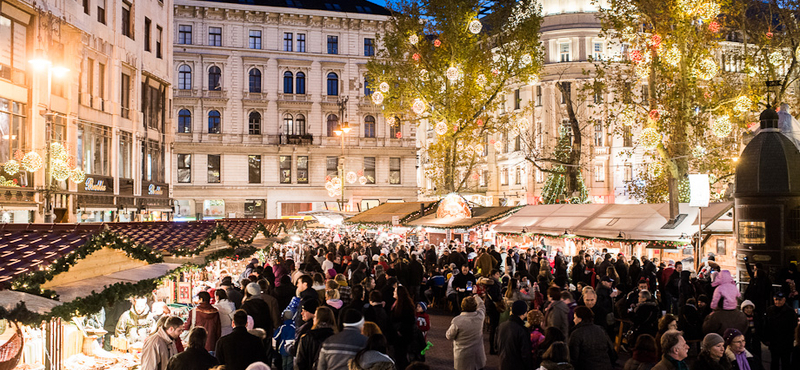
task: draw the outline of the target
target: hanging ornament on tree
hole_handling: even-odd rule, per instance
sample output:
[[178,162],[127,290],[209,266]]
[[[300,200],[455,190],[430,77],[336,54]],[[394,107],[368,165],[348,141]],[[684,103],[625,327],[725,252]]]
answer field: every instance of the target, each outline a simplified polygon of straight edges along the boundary
[[85,177],[85,175],[84,171],[79,168],[75,168],[71,171],[70,176],[70,180],[76,183],[80,183],[84,181]]
[[656,120],[657,122],[660,117],[660,112],[658,109],[654,109],[649,112],[648,117],[651,121],[655,122]]
[[66,161],[68,157],[66,150],[62,144],[58,142],[55,142],[50,145],[51,151],[51,158],[59,160],[66,162]]
[[71,171],[65,162],[59,159],[55,159],[51,164],[52,177],[58,181],[64,181],[70,177]]
[[447,131],[447,125],[445,121],[441,121],[435,124],[434,130],[437,134],[438,135],[444,135]]
[[498,153],[502,153],[503,149],[503,143],[499,141],[497,141],[493,143],[495,150]]
[[777,66],[783,63],[783,56],[781,52],[780,51],[776,51],[769,54],[769,61],[773,66]]
[[476,123],[479,127],[483,126],[484,123],[483,120],[479,118],[480,119],[477,119]]
[[412,111],[418,115],[422,114],[425,111],[426,107],[425,103],[420,99],[419,98],[415,99],[412,105]]
[[360,176],[358,180],[361,185],[366,185],[368,181],[366,177],[364,176]]
[[478,34],[482,29],[482,25],[480,21],[476,19],[470,22],[468,28],[470,32],[474,34]]
[[402,132],[400,132],[398,131],[395,135],[396,138],[398,139],[402,138]]
[[697,8],[697,13],[699,17],[703,19],[708,20],[715,18],[720,14],[720,5],[715,1],[711,0],[707,0],[699,5]]
[[528,85],[532,85],[531,86],[538,84],[540,81],[540,80],[538,75],[531,75],[528,80]]
[[379,105],[384,101],[384,95],[379,91],[377,91],[372,94],[372,100],[374,104]]
[[448,80],[453,81],[457,80],[459,76],[459,72],[457,68],[453,66],[450,66],[446,71],[446,76]]
[[480,86],[484,86],[487,82],[487,78],[482,74],[479,74],[476,79],[476,84]]
[[428,81],[429,77],[428,75],[428,71],[426,69],[422,69],[419,73],[420,79],[422,81]]
[[481,155],[483,152],[483,145],[479,144],[481,143],[477,143],[473,145],[472,148],[476,155]]
[[635,123],[636,115],[633,109],[633,108],[628,107],[623,110],[619,115],[619,121],[622,125],[627,126],[631,126]]
[[436,47],[440,47],[441,45],[441,41],[438,39],[437,38],[434,42],[434,46]]
[[394,126],[396,122],[396,118],[393,116],[388,116],[390,117],[386,117],[386,124],[389,126]]
[[415,45],[418,43],[419,39],[419,37],[415,34],[411,34],[413,35],[410,35],[408,40],[410,44]]
[[412,56],[412,59],[415,61],[419,61],[420,59],[420,54],[416,53],[415,52]]
[[22,163],[22,167],[28,172],[33,172],[38,170],[42,168],[43,162],[42,157],[38,153],[34,152],[28,152],[23,158]]
[[698,77],[704,80],[709,80],[713,78],[717,75],[718,71],[718,67],[716,63],[711,56],[707,56],[698,63],[698,67],[696,71]]
[[648,172],[651,177],[660,177],[664,170],[664,166],[662,162],[658,161],[653,161],[655,162],[648,163],[647,166]]
[[773,32],[769,31],[765,34],[765,35],[767,39],[772,39],[773,35],[774,35]]
[[663,57],[664,59],[669,65],[676,66],[679,64],[681,58],[681,54],[678,48],[674,46],[671,46],[666,52]]
[[728,115],[722,115],[724,116],[719,116],[715,118],[711,126],[713,134],[719,138],[723,138],[729,136],[733,128]]
[[656,34],[651,36],[650,43],[653,49],[657,49],[660,48],[662,41],[662,37]]
[[530,54],[524,54],[521,58],[521,60],[522,66],[526,66],[531,64],[532,62],[532,58]]
[[384,93],[388,92],[390,88],[389,84],[386,82],[382,82],[379,86],[380,91]]
[[692,155],[697,158],[699,158],[704,156],[707,154],[707,150],[703,146],[697,145],[692,150]]
[[648,149],[652,149],[657,147],[661,142],[661,134],[653,127],[649,127],[642,130],[639,138],[639,142],[644,148]]
[[719,23],[717,21],[714,21],[710,22],[708,27],[709,29],[712,33],[716,33],[720,31],[721,27]]
[[3,165],[3,169],[5,173],[12,176],[19,172],[20,166],[19,162],[16,162],[18,161],[11,159],[13,160],[9,160]]
[[629,51],[629,57],[631,61],[635,63],[639,63],[643,60],[643,56],[641,51],[637,49],[636,49]]
[[743,95],[737,98],[736,101],[734,108],[734,111],[738,113],[743,113],[749,110],[752,104],[752,103],[749,97]]
[[495,69],[491,69],[493,70],[491,71],[494,76],[498,76],[500,74],[500,70],[497,68],[493,68]]

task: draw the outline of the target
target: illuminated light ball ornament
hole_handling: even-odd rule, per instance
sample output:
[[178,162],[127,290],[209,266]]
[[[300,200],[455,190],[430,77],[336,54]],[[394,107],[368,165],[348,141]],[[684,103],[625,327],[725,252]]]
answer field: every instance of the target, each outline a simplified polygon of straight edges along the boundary
[[66,162],[58,159],[55,159],[51,165],[52,177],[58,181],[64,181],[68,179],[71,173],[71,171],[67,165]]
[[765,34],[765,35],[767,39],[772,39],[773,35],[774,36],[773,32],[769,31]]
[[403,138],[402,137],[402,132],[397,132],[395,135],[397,139]]
[[75,168],[71,171],[70,176],[70,180],[76,183],[80,183],[84,181],[85,177],[85,175],[84,171],[79,168]]
[[487,78],[483,74],[479,74],[476,79],[476,84],[480,86],[484,86],[487,82]]
[[651,36],[650,43],[652,47],[652,48],[656,49],[660,48],[662,41],[662,40],[661,36],[656,34],[656,35]]
[[648,117],[651,121],[658,121],[658,120],[660,117],[660,112],[658,109],[654,109],[649,112]]
[[339,177],[335,177],[331,179],[331,181],[334,187],[341,187],[342,182],[340,178]]
[[459,75],[459,72],[457,68],[453,66],[450,66],[446,71],[446,76],[450,81],[454,81],[458,79]]
[[482,25],[480,21],[476,19],[474,19],[469,23],[468,30],[472,33],[474,34],[478,34],[482,29]]
[[658,177],[662,174],[664,170],[664,166],[662,162],[658,161],[656,161],[648,164],[647,168],[648,172],[651,177]]
[[622,125],[627,126],[631,126],[635,123],[636,115],[633,109],[631,108],[625,108],[619,115],[619,120]]
[[366,185],[368,181],[366,177],[364,176],[360,176],[358,180],[361,185]]
[[14,159],[19,162],[21,162],[24,157],[24,153],[20,150],[16,150],[14,153]]
[[483,152],[483,147],[481,144],[475,143],[472,148],[476,155],[481,155]]
[[783,63],[783,56],[781,52],[777,51],[776,51],[769,54],[769,61],[771,65],[777,66]]
[[640,134],[639,141],[640,144],[647,149],[651,149],[655,148],[660,144],[662,139],[661,135],[655,127],[649,127],[642,130]]
[[528,80],[528,85],[532,85],[531,86],[538,84],[540,81],[540,80],[538,75],[532,75]]
[[707,154],[707,150],[705,147],[698,145],[692,149],[692,155],[695,157],[702,157],[706,155]]
[[424,81],[428,81],[429,79],[429,75],[427,69],[421,69],[419,73],[420,80]]
[[643,58],[642,52],[638,49],[634,49],[629,52],[629,59],[635,63],[639,63],[642,62]]
[[711,1],[706,1],[700,4],[697,8],[697,12],[698,16],[704,19],[712,19],[718,16],[721,10],[720,6],[716,1],[710,0]]
[[434,130],[437,134],[438,135],[444,135],[447,131],[448,128],[446,122],[444,121],[440,121],[435,125]]
[[494,76],[498,76],[500,74],[500,70],[497,68],[493,68],[495,69],[491,69],[493,70],[491,71]]
[[438,39],[437,38],[434,42],[434,46],[436,47],[440,47],[441,45],[441,41]]
[[517,121],[517,129],[521,132],[529,127],[530,123],[528,119],[524,117],[523,117],[518,120]]
[[733,128],[732,124],[728,115],[722,115],[724,116],[719,116],[715,118],[711,126],[712,131],[714,135],[720,138],[727,137],[732,132]]
[[524,54],[521,58],[521,64],[524,66],[530,65],[532,62],[532,58],[530,54]]
[[717,33],[719,32],[721,28],[720,24],[716,21],[713,21],[709,23],[708,29],[713,33]]
[[495,151],[499,153],[502,153],[503,147],[503,143],[499,141],[496,141],[494,144]]
[[412,56],[412,59],[415,61],[419,61],[420,59],[420,54],[416,53],[415,52]]
[[650,67],[649,63],[637,63],[634,68],[634,72],[637,77],[641,79],[646,79],[649,77],[650,71]]
[[58,142],[55,142],[51,144],[51,158],[57,159],[66,162],[68,156],[66,150],[62,144]]
[[22,162],[22,165],[25,170],[29,172],[33,172],[38,170],[42,168],[43,164],[43,159],[38,153],[34,152],[30,152],[24,155]]
[[736,102],[734,108],[733,108],[735,112],[739,113],[743,113],[749,110],[752,104],[752,103],[749,97],[745,96],[741,96],[736,99]]
[[16,162],[18,161],[11,159],[13,160],[8,160],[3,166],[3,171],[9,175],[15,175],[18,171],[19,173],[20,166],[19,162]]
[[410,35],[408,40],[410,44],[415,45],[418,43],[419,39],[418,35],[414,34],[413,34],[411,35]]
[[390,88],[389,84],[386,82],[381,82],[379,86],[380,91],[384,93],[388,92]]
[[386,118],[386,124],[390,126],[394,126],[396,122],[396,118],[394,116],[390,116]]
[[356,173],[352,171],[351,171],[346,174],[346,181],[351,184],[355,183],[358,179],[358,177]]
[[681,54],[677,47],[673,46],[672,46],[664,53],[663,58],[669,65],[676,66],[679,64],[681,58]]
[[329,191],[330,193],[333,189],[333,185],[331,181],[329,179],[325,184],[325,189]]
[[711,56],[707,56],[698,63],[698,67],[696,71],[698,77],[704,80],[709,80],[713,78],[717,75],[718,71],[718,67],[716,63]]
[[420,99],[418,98],[416,99],[415,99],[412,105],[412,111],[415,113],[419,115],[425,112],[426,106],[424,102]]
[[382,104],[384,100],[384,95],[379,91],[377,91],[372,94],[372,100],[374,104],[378,105]]

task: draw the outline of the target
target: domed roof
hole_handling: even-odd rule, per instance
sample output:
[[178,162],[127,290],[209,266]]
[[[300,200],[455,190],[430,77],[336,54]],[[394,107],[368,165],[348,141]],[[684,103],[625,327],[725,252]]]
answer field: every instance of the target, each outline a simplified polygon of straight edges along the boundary
[[748,144],[740,156],[736,170],[735,181],[735,196],[786,195],[800,195],[800,152],[790,139],[782,134],[777,129],[767,128],[756,135]]

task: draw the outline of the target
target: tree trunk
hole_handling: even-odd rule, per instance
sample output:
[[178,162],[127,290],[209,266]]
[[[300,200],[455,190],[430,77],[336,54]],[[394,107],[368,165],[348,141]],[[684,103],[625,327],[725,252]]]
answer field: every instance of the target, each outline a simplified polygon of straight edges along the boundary
[[567,113],[570,123],[570,129],[572,137],[570,148],[569,163],[566,167],[565,182],[565,194],[568,200],[576,192],[580,192],[579,185],[580,166],[582,151],[582,137],[579,122],[573,105],[573,101],[571,95],[571,85],[567,81],[556,84],[563,95],[566,106]]

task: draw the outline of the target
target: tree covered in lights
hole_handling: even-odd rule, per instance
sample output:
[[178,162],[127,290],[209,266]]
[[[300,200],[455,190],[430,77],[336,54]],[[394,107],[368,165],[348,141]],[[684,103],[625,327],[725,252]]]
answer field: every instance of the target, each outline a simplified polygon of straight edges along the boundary
[[[570,172],[564,167],[570,164],[556,164],[550,171],[542,189],[542,199],[544,204],[573,203],[586,203],[588,200],[588,191],[579,169],[576,169],[575,174],[574,185],[570,186],[569,182]],[[562,128],[560,134],[557,144],[554,149],[554,162],[563,163],[569,163],[573,146],[573,138],[571,134],[571,128]]]
[[639,166],[634,181],[629,182],[628,191],[641,201],[654,202],[670,201],[671,218],[677,217],[678,202],[688,200],[686,175],[691,172],[709,173],[712,179],[723,181],[733,173],[733,159],[738,151],[738,138],[747,121],[746,114],[755,108],[741,74],[721,65],[727,23],[721,14],[725,11],[716,0],[678,0],[656,1],[632,0],[609,0],[599,15],[603,24],[603,35],[609,42],[610,56],[599,64],[597,79],[614,96],[610,106],[610,124],[618,134],[627,131],[639,132],[635,145],[645,150],[645,165]]
[[466,191],[477,176],[476,166],[484,155],[487,136],[502,130],[517,131],[528,128],[529,123],[519,112],[500,110],[501,98],[511,84],[526,81],[535,77],[541,66],[541,49],[539,41],[539,29],[542,16],[538,3],[533,0],[451,0],[445,1],[427,0],[417,1],[402,0],[391,5],[393,16],[386,32],[380,40],[377,54],[367,65],[367,81],[374,91],[371,96],[373,103],[380,105],[389,125],[398,124],[397,120],[407,120],[431,126],[436,135],[423,150],[426,177],[432,180],[438,193]]

